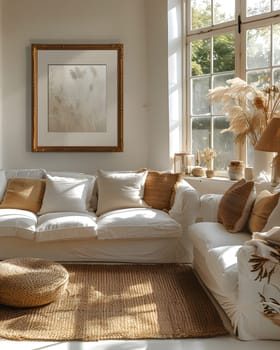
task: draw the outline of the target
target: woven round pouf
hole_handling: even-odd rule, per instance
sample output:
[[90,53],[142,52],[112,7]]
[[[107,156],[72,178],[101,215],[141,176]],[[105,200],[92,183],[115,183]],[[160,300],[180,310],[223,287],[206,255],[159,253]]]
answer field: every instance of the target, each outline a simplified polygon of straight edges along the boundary
[[37,258],[17,258],[13,259],[8,259],[0,262],[0,304],[3,304],[15,307],[31,307],[43,305],[53,302],[63,295],[67,287],[68,283],[69,275],[67,271],[61,264]]

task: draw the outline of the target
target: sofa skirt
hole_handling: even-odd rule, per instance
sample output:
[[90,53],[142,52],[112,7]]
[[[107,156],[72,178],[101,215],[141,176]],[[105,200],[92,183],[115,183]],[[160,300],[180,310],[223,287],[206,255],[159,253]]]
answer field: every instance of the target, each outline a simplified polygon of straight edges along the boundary
[[63,262],[93,262],[150,263],[182,263],[186,262],[186,252],[181,242],[181,239],[176,237],[172,238],[148,239],[121,239],[99,240],[95,238],[87,239],[49,242],[37,242],[33,240],[27,240],[15,237],[1,237],[0,254],[0,260],[19,257],[34,257]]

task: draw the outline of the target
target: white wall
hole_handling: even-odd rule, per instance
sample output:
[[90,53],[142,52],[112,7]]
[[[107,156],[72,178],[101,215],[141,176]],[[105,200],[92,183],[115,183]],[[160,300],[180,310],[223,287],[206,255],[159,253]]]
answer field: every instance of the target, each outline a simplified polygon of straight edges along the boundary
[[149,93],[148,97],[149,115],[149,119],[148,123],[149,129],[149,163],[151,168],[163,170],[172,167],[172,161],[169,156],[169,125],[168,102],[168,16],[167,1],[163,0],[147,0],[147,16],[148,42],[147,46],[148,50],[148,81]]
[[170,146],[169,150],[172,157],[175,153],[184,152],[186,151],[183,140],[184,140],[185,128],[183,114],[183,76],[183,59],[184,35],[182,19],[183,5],[183,0],[168,0],[168,64],[169,98],[169,132]]
[[[0,146],[2,154],[1,167],[9,168],[22,167],[43,167],[47,169],[68,170],[76,170],[93,173],[99,168],[110,169],[131,169],[146,166],[165,170],[169,165],[168,142],[167,49],[167,0],[0,0],[2,7],[2,18],[1,40],[3,52],[2,59],[1,80],[3,85],[2,102],[3,124],[1,128],[3,135]],[[120,153],[95,152],[89,153],[31,153],[31,43],[111,43],[120,42],[124,44],[124,152]]]
[[2,69],[2,42],[1,38],[2,26],[2,0],[1,0],[0,5],[0,168],[2,163],[3,164],[2,156],[3,154],[2,150],[3,138],[3,134],[2,119],[3,115],[2,112],[3,108],[2,93],[2,83],[1,74],[3,70]]

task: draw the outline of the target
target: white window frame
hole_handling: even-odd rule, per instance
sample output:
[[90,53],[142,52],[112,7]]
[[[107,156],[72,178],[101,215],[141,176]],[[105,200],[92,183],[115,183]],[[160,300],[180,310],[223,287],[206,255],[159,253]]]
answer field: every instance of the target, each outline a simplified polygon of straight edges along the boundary
[[[236,10],[235,19],[226,23],[226,25],[220,24],[199,29],[191,30],[191,11],[188,11],[187,6],[189,6],[190,0],[182,0],[183,7],[186,12],[185,21],[185,44],[186,48],[185,53],[185,62],[184,73],[185,91],[183,107],[183,112],[185,116],[186,138],[184,141],[185,145],[183,148],[186,148],[187,152],[192,152],[192,141],[190,117],[191,113],[191,95],[188,91],[190,86],[191,77],[191,62],[187,59],[191,57],[190,46],[191,38],[194,40],[200,39],[218,34],[223,32],[229,29],[235,33],[235,38],[236,42],[235,47],[235,75],[246,81],[246,52],[240,48],[246,47],[246,29],[255,28],[271,24],[280,23],[280,10],[263,14],[247,17],[246,16],[246,0],[236,0]],[[246,161],[246,144],[242,147],[236,147],[236,158]],[[213,138],[213,132],[211,136]]]

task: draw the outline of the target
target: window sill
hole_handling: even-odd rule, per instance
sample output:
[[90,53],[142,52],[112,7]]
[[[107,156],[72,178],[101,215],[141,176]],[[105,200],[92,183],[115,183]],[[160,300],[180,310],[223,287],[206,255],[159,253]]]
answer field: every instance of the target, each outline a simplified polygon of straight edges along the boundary
[[216,177],[208,178],[205,176],[201,177],[189,176],[187,175],[183,178],[200,193],[200,195],[209,193],[222,194],[234,183],[237,181],[235,181],[225,177]]

